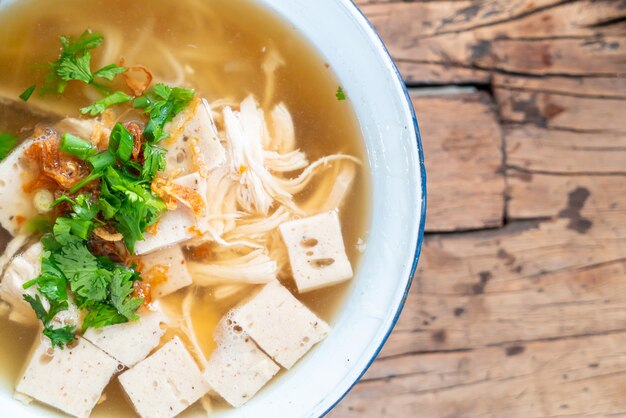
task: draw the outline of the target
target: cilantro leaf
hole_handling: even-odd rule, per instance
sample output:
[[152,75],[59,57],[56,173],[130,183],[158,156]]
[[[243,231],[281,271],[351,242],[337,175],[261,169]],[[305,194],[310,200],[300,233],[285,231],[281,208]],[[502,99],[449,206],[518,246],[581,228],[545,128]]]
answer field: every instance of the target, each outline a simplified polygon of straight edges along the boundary
[[103,36],[98,33],[92,32],[89,28],[81,34],[77,40],[72,42],[70,38],[62,35],[59,38],[62,45],[63,54],[76,55],[81,55],[89,50],[97,48],[101,46],[104,40]]
[[43,334],[50,339],[51,343],[53,347],[58,347],[62,349],[74,341],[76,337],[75,332],[75,327],[70,325],[59,328],[54,328],[50,326],[45,327]]
[[172,88],[164,84],[158,84],[153,87],[143,96],[134,101],[135,108],[142,108],[149,115],[149,119],[144,130],[144,136],[150,141],[157,142],[169,136],[163,132],[164,125],[175,117],[179,113],[186,108],[194,97],[194,91],[190,89],[176,87]]
[[91,53],[90,51],[101,46],[105,39],[99,34],[87,30],[75,41],[65,36],[58,37],[62,46],[61,53],[56,61],[49,63],[50,72],[46,75],[42,90],[44,92],[52,92],[60,94],[64,92],[68,82],[74,80],[83,82],[92,85],[102,92],[107,92],[106,88],[95,83],[93,79],[97,77],[108,80],[112,80],[117,75],[123,73],[126,69],[115,64],[108,65],[94,72],[91,69]]
[[98,263],[95,257],[83,243],[72,243],[62,247],[60,252],[54,255],[53,258],[56,263],[68,280],[72,282],[76,276],[87,273],[95,273],[98,268]]
[[336,96],[337,100],[342,101],[346,100],[346,95],[342,87],[340,86],[339,86],[336,92]]
[[64,277],[55,276],[51,275],[40,275],[37,279],[38,291],[45,297],[50,301],[54,301],[59,302],[66,301],[68,297],[67,292],[67,282]]
[[45,323],[48,315],[48,313],[44,306],[42,301],[39,295],[37,293],[34,297],[29,294],[24,294],[23,299],[30,304],[36,315],[38,319]]
[[17,138],[14,136],[6,132],[0,132],[0,161],[7,157],[10,152],[17,146]]
[[151,182],[158,172],[166,169],[165,149],[157,145],[153,144],[146,144],[144,151],[144,164],[142,170],[142,178],[147,181]]
[[127,318],[119,313],[116,308],[108,304],[99,304],[91,308],[83,320],[82,329],[83,332],[90,328],[100,328],[105,326],[128,322]]
[[62,60],[55,69],[56,74],[61,80],[65,81],[78,80],[90,84],[93,82],[93,75],[90,68],[91,58],[91,54],[87,52],[81,57],[69,56]]
[[[104,112],[108,108],[115,105],[124,103],[132,101],[132,97],[120,91],[117,91],[97,101],[93,104],[89,106],[81,108],[80,110],[82,114],[88,114],[91,116],[96,116]],[[93,74],[97,75],[98,73]]]
[[59,217],[56,221],[53,227],[53,232],[55,240],[62,246],[67,245],[71,243],[79,242],[80,238],[72,234],[72,227],[74,223],[74,220],[69,218]]
[[111,302],[118,312],[130,321],[135,320],[139,318],[135,311],[142,305],[143,299],[132,296],[134,291],[134,274],[128,270],[117,269],[113,273],[111,280]]
[[91,198],[88,195],[82,194],[76,198],[73,208],[76,217],[86,220],[92,220],[97,214],[99,210],[97,205],[92,202]]
[[[105,66],[93,73],[94,77],[98,77],[106,79],[110,81],[113,80],[114,77],[127,71],[126,67],[119,66],[115,64],[110,64]],[[127,101],[131,100],[130,96]]]

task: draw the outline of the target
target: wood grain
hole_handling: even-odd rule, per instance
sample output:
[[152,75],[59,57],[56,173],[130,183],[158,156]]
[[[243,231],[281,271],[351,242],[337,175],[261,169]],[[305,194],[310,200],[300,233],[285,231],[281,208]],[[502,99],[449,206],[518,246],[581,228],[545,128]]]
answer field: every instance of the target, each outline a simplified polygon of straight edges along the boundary
[[[426,227],[428,231],[450,231],[500,226],[503,220],[504,202],[504,178],[502,168],[501,135],[492,100],[487,94],[480,92],[468,94],[455,94],[446,96],[412,97],[416,112],[420,115],[419,121],[426,160],[429,207]],[[470,131],[466,128],[471,125],[475,126]]]
[[[564,130],[552,130],[531,124],[503,126],[505,138],[507,159],[507,167],[516,167],[526,171],[562,174],[573,174],[626,173],[626,134],[614,132],[601,133],[597,132],[575,132]],[[587,127],[592,128],[591,124]]]
[[[361,7],[381,35],[394,59],[402,63],[405,79],[418,83],[445,83],[458,82],[462,70],[540,75],[587,75],[612,77],[626,74],[625,43],[626,23],[619,19],[624,17],[625,0],[592,0],[571,2],[552,0],[501,0],[495,1],[480,1],[388,2],[377,4],[365,4]],[[434,81],[432,72],[423,72],[421,65],[440,65],[439,79]],[[468,72],[467,82],[475,82],[476,75]]]
[[626,101],[620,99],[580,97],[576,96],[541,92],[531,92],[496,88],[494,92],[502,120],[508,122],[518,122],[529,123],[544,127],[565,130],[586,132],[595,131],[606,133],[626,133]]
[[466,352],[440,353],[407,356],[403,359],[391,358],[377,361],[362,383],[348,396],[329,417],[353,417],[366,418],[393,417],[400,418],[419,417],[533,417],[578,416],[593,417],[622,416],[626,414],[626,397],[622,396],[626,388],[626,349],[626,333],[618,332],[608,335],[583,337],[550,342],[539,342],[492,347]]
[[[581,216],[588,216],[587,213],[594,212],[601,215],[608,214],[608,218],[602,219],[617,222],[626,214],[626,202],[619,191],[623,189],[626,179],[623,175],[609,176],[590,176],[586,175],[574,176],[567,175],[563,176],[522,172],[515,170],[507,170],[508,216],[510,220],[548,218],[557,216],[567,208],[571,199],[579,195],[579,201],[584,201],[581,210]],[[615,152],[620,156],[624,159],[624,152]]]

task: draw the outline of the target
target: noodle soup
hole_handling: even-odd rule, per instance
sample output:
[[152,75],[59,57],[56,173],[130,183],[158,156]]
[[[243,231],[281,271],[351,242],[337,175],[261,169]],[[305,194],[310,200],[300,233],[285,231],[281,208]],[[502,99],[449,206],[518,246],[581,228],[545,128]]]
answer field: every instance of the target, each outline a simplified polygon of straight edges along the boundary
[[[304,318],[293,333],[274,336],[286,344],[293,334],[300,338],[293,350],[304,353],[327,334],[349,286],[367,235],[368,189],[359,130],[348,99],[329,67],[294,29],[249,1],[210,0],[109,2],[64,0],[60,2],[22,1],[1,13],[0,96],[14,99],[33,83],[37,87],[26,103],[49,113],[19,114],[19,125],[13,113],[0,113],[0,130],[25,142],[0,164],[15,160],[23,169],[5,168],[19,188],[1,186],[0,199],[22,201],[24,206],[0,205],[5,250],[0,347],[2,376],[6,390],[14,391],[19,380],[18,393],[73,414],[61,401],[38,398],[35,369],[29,387],[26,383],[38,345],[53,343],[43,351],[56,361],[68,350],[96,350],[116,365],[90,416],[152,416],[142,402],[156,402],[135,382],[152,378],[150,366],[168,364],[168,353],[181,354],[198,368],[198,383],[207,389],[190,394],[181,413],[187,415],[243,404],[277,374],[288,373],[297,360],[263,338],[263,333],[276,330],[276,316]],[[58,229],[35,228],[33,219],[43,219],[56,227],[62,217],[74,223],[91,206],[96,212],[84,237],[84,247],[96,257],[106,257],[117,265],[99,264],[96,269],[107,278],[126,274],[134,289],[123,302],[144,301],[129,317],[112,320],[103,327],[90,315],[96,306],[117,307],[111,286],[97,306],[80,291],[79,273],[59,273],[68,283],[69,307],[49,321],[39,320],[9,284],[8,276],[28,282],[44,271],[47,252],[60,271],[69,257]],[[48,82],[49,62],[62,63],[58,36],[65,35],[74,43],[87,28],[104,38],[99,47],[89,50],[93,74],[110,65],[125,69],[108,80],[85,82],[75,78],[65,82],[63,94],[40,94]],[[106,214],[124,207],[123,197],[112,192],[115,175],[127,175],[159,202],[146,218],[141,239],[131,237],[121,216]],[[123,326],[146,323],[153,320],[162,332],[143,356],[133,352],[129,361],[110,346],[109,329],[120,329],[120,342],[130,333]],[[266,379],[238,374],[251,387],[247,393],[231,393],[233,382],[217,372],[230,357],[241,358],[242,346],[254,351],[253,365],[263,364]],[[182,107],[168,116],[162,138],[148,127],[158,118],[150,107],[158,100],[171,104],[177,94]],[[78,168],[60,182],[49,169],[49,143],[59,147],[54,164],[75,164]],[[147,148],[158,150],[161,146],[167,164],[146,179]],[[75,334],[63,349],[41,331],[74,326]],[[93,105],[114,92],[128,98],[92,116]],[[293,306],[293,310],[270,315],[263,329],[263,306]],[[99,173],[92,157],[113,154],[111,166]],[[52,210],[36,206],[42,195],[52,201],[69,197]],[[132,145],[127,159],[116,140],[128,134]],[[41,281],[24,291],[34,299],[45,289]],[[85,144],[78,139],[91,143],[85,152],[94,154],[83,160],[75,148]],[[18,268],[21,263],[38,267],[28,275]],[[46,247],[45,234],[51,235],[60,247]]]

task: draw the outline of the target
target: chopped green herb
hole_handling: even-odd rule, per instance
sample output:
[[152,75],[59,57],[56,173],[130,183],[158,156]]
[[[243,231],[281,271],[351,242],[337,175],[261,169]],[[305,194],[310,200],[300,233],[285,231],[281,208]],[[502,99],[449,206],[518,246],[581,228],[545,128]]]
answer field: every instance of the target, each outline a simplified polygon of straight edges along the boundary
[[113,64],[108,65],[92,73],[91,68],[91,55],[90,50],[97,48],[102,45],[104,38],[99,34],[86,30],[77,40],[73,41],[64,35],[59,37],[62,47],[61,53],[59,57],[56,61],[49,63],[50,72],[46,76],[42,91],[46,92],[63,93],[69,81],[75,80],[90,84],[102,91],[107,90],[93,81],[96,77],[108,80],[112,80],[117,74],[123,73],[126,69]]
[[128,162],[132,154],[134,139],[132,135],[121,123],[117,123],[114,127],[111,132],[109,144],[109,152],[115,153],[120,160],[124,163]]
[[52,231],[52,224],[49,218],[44,216],[36,216],[26,221],[25,230],[30,233],[46,233]]
[[[94,72],[94,77],[102,78],[110,81],[118,75],[123,73],[128,70],[124,67],[117,66],[116,64],[110,64]],[[129,99],[128,101],[130,101],[130,97]]]
[[97,150],[91,142],[69,133],[66,133],[62,135],[59,147],[62,151],[77,157],[82,160],[85,160],[97,154]]
[[99,33],[95,33],[88,29],[83,32],[78,39],[72,42],[68,37],[61,35],[59,39],[62,45],[63,53],[70,55],[81,55],[89,50],[97,48],[101,46],[104,40],[104,39]]
[[81,108],[81,114],[88,114],[91,116],[96,116],[104,112],[108,108],[115,105],[125,103],[132,101],[132,97],[120,91],[117,91],[97,101],[93,104],[89,106]]
[[62,349],[66,346],[72,343],[76,337],[75,334],[75,326],[66,326],[59,328],[53,328],[49,326],[44,329],[43,334],[48,337],[51,341],[52,346],[58,347]]
[[157,145],[151,144],[146,144],[144,151],[144,164],[142,170],[142,178],[147,181],[151,181],[156,176],[157,172],[162,171],[166,168],[165,149]]
[[346,96],[344,91],[342,87],[340,85],[337,90],[336,95],[337,100],[341,101],[346,100]]
[[169,136],[163,132],[164,125],[173,119],[179,113],[186,108],[194,96],[194,91],[190,89],[176,87],[172,88],[163,84],[158,84],[153,87],[143,96],[134,100],[134,107],[143,109],[150,116],[144,131],[144,136],[150,141],[155,143]]
[[[82,330],[138,320],[137,311],[144,301],[135,295],[135,282],[142,279],[134,269],[115,263],[107,257],[99,257],[92,253],[89,244],[94,229],[101,226],[115,228],[124,238],[124,243],[131,253],[149,226],[154,225],[166,209],[166,205],[150,188],[155,175],[166,168],[165,151],[157,143],[168,136],[164,131],[165,125],[188,106],[194,95],[193,90],[157,84],[142,96],[133,100],[134,107],[142,109],[148,118],[143,134],[147,142],[142,144],[143,161],[132,159],[135,139],[129,130],[118,122],[110,133],[108,150],[101,152],[87,140],[68,133],[63,135],[59,147],[63,151],[89,163],[92,168],[92,172],[69,191],[75,193],[92,181],[99,180],[100,192],[97,198],[86,194],[80,194],[75,197],[63,196],[52,203],[52,207],[62,203],[71,205],[71,212],[52,222],[45,218],[31,220],[32,230],[45,233],[41,239],[44,249],[41,260],[41,274],[24,285],[24,289],[35,288],[36,294],[30,292],[23,297],[29,303],[44,326],[44,333],[56,347],[64,348],[76,338],[76,329],[72,326],[54,328],[53,321],[59,312],[69,309],[70,301],[84,311]],[[86,30],[78,39],[60,36],[61,52],[58,60],[49,64],[50,70],[42,90],[63,93],[69,81],[81,81],[103,91],[107,90],[97,83],[95,79],[112,80],[127,69],[113,64],[91,71],[91,51],[103,44],[103,36]],[[96,116],[112,106],[133,101],[132,97],[118,90],[82,109],[81,113]],[[8,153],[17,143],[14,137],[0,134],[0,155]],[[26,101],[35,89],[33,85],[23,94]]]
[[93,166],[93,171],[97,172],[101,172],[108,167],[114,165],[116,161],[115,155],[109,151],[106,151],[91,157],[88,159],[89,163]]
[[130,321],[137,320],[138,318],[136,312],[143,302],[143,299],[139,298],[133,296],[134,288],[133,283],[137,280],[132,277],[136,274],[128,270],[123,270],[119,269],[114,271],[111,280],[111,302],[118,312]]
[[[57,314],[69,308],[68,295],[68,286],[78,307],[87,311],[82,327],[83,331],[90,327],[99,327],[138,319],[136,312],[143,303],[143,299],[133,296],[134,282],[141,279],[138,273],[122,265],[114,263],[106,257],[97,257],[92,254],[87,245],[88,235],[81,234],[82,229],[76,230],[76,225],[95,224],[99,207],[87,195],[80,195],[74,200],[65,196],[54,203],[68,202],[72,205],[73,213],[68,217],[57,217],[52,233],[43,237],[44,249],[41,261],[41,274],[35,279],[24,284],[25,290],[37,285],[37,293],[33,296],[25,293],[24,299],[29,303],[44,326],[44,333],[51,341],[53,345],[62,348],[75,338],[75,327],[54,328],[51,323]],[[49,309],[46,309],[42,295],[49,304]]]
[[56,72],[57,76],[61,78],[64,81],[78,80],[90,84],[93,82],[94,78],[90,68],[91,60],[91,54],[87,52],[81,57],[73,56],[69,56],[59,62]]
[[100,328],[106,326],[128,322],[127,318],[119,313],[115,307],[107,304],[100,304],[91,308],[83,320],[82,329],[83,332],[90,328]]
[[112,218],[117,229],[124,237],[124,241],[129,251],[133,252],[136,241],[143,239],[143,232],[151,225],[157,222],[162,212],[166,210],[166,206],[160,198],[154,194],[150,188],[150,184],[139,178],[132,177],[119,172],[112,167],[108,167],[103,175],[100,198],[108,202],[110,207],[116,208]]
[[10,152],[16,147],[17,143],[17,138],[9,133],[4,132],[0,132],[0,161],[7,157]]
[[36,85],[33,84],[33,85],[29,87],[21,94],[20,94],[19,98],[24,101],[28,101],[31,96],[35,90],[36,89]]

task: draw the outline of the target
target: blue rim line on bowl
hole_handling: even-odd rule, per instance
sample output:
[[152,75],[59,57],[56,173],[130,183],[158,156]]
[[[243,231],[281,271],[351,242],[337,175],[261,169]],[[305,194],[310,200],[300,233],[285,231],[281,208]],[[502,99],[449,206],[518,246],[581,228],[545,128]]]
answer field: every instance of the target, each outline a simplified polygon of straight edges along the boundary
[[423,193],[421,205],[420,222],[414,257],[409,279],[401,301],[399,305],[387,332],[384,336],[380,344],[376,349],[371,358],[356,379],[345,391],[320,417],[323,417],[342,401],[351,390],[360,380],[374,362],[391,334],[398,321],[404,307],[414,276],[422,248],[425,226],[427,201],[426,184],[426,173],[424,161],[424,155],[418,123],[414,108],[411,101],[409,92],[400,73],[389,52],[379,35],[371,23],[360,9],[355,4],[352,0],[340,0],[342,4],[361,24],[370,38],[376,45],[381,53],[381,58],[387,62],[393,70],[398,82],[403,90],[408,107],[414,124],[416,145],[418,149],[420,176],[421,174],[421,185]]

